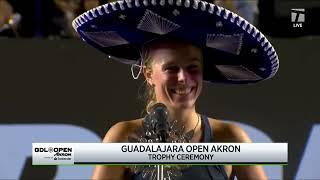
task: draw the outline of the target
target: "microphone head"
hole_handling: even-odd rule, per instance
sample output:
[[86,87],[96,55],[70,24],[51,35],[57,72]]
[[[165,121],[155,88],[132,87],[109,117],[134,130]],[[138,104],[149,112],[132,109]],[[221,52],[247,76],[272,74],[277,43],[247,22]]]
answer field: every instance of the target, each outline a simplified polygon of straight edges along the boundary
[[168,114],[169,115],[167,107],[163,104],[162,103],[158,103],[156,104],[151,107],[150,116],[154,118],[153,119],[161,120],[165,120],[165,122],[168,118]]
[[157,103],[151,107],[151,110],[148,118],[145,119],[150,122],[147,124],[151,124],[151,125],[153,129],[156,134],[161,134],[161,136],[165,136],[165,135],[169,130],[169,125],[168,121],[169,117],[169,113],[167,108],[164,104],[160,103]]

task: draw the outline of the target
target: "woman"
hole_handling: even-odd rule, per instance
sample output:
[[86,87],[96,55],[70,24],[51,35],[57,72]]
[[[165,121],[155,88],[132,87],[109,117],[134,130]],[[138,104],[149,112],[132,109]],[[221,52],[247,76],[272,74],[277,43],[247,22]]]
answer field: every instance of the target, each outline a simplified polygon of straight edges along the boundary
[[[149,48],[149,59],[144,64],[144,75],[151,92],[155,96],[154,101],[158,103],[162,103],[166,105],[168,109],[172,119],[176,119],[179,123],[184,125],[187,131],[194,129],[196,130],[190,142],[204,142],[204,121],[209,122],[211,133],[213,136],[212,142],[251,142],[248,136],[239,126],[211,118],[198,120],[201,115],[196,112],[195,103],[202,90],[202,54],[200,49],[192,45],[176,41],[169,42],[167,41],[160,41],[152,44]],[[135,132],[142,124],[143,118],[135,120],[122,122],[118,123],[111,128],[106,135],[103,142],[107,143],[114,142],[128,142],[128,136],[132,136]],[[234,175],[239,179],[266,179],[263,169],[259,166],[223,166],[224,170],[228,177],[232,179]],[[97,166],[91,179],[124,179],[132,174],[123,167]],[[208,178],[210,176],[203,166],[201,173],[207,173]],[[151,100],[150,104],[154,104]],[[197,176],[201,176],[198,172]],[[218,175],[215,177],[223,177]]]
[[[240,17],[220,7],[200,1],[179,0],[143,1],[121,1],[105,5],[92,10],[74,20],[73,26],[86,42],[107,54],[109,58],[128,64],[133,64],[132,68],[138,66],[143,73],[148,87],[148,104],[146,108],[147,113],[155,103],[163,103],[168,109],[171,119],[176,119],[180,127],[184,126],[185,131],[195,130],[189,142],[251,142],[250,138],[238,125],[207,117],[198,113],[195,106],[196,101],[201,92],[203,81],[226,83],[254,83],[272,77],[278,69],[278,58],[272,46],[256,28]],[[195,166],[184,169],[180,179],[231,179],[235,176],[239,179],[267,179],[261,166]],[[103,143],[120,142],[128,142],[128,137],[133,135],[141,126],[143,118],[135,120],[120,122],[111,127],[105,136]],[[142,179],[141,174],[133,174],[128,168],[117,166],[97,166],[91,179]],[[134,78],[138,77],[132,71]],[[142,49],[141,55],[138,49]]]

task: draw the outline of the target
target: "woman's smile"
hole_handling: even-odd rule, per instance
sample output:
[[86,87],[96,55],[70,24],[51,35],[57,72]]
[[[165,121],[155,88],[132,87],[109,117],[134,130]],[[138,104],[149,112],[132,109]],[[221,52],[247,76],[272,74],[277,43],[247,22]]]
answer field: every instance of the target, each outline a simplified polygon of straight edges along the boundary
[[176,88],[170,89],[169,92],[176,96],[185,97],[185,96],[192,95],[195,89],[195,87],[178,87]]

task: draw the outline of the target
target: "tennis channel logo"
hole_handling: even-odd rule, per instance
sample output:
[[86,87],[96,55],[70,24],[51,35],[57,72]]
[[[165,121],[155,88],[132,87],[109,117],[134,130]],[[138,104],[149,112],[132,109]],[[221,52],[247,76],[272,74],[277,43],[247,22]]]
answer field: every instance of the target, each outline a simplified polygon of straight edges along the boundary
[[305,23],[305,9],[301,8],[297,9],[291,9],[291,21],[293,25],[294,28],[302,28],[303,26],[304,21]]
[[[33,156],[33,164],[36,165],[43,165],[64,164],[73,164],[74,162],[74,154],[73,147],[67,146],[69,145],[50,144],[35,144],[37,143],[33,144],[33,152],[32,150]],[[40,159],[42,164],[38,164]]]

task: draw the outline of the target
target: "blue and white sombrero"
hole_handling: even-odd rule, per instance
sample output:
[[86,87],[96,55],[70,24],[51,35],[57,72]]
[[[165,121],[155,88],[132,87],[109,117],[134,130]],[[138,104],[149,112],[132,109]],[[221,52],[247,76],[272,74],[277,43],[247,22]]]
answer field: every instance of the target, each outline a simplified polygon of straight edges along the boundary
[[140,63],[140,49],[145,43],[155,39],[168,38],[175,38],[190,42],[203,49],[204,65],[204,80],[209,82],[230,83],[252,83],[273,77],[277,71],[279,66],[278,57],[272,45],[262,33],[254,26],[238,15],[228,10],[213,4],[197,0],[124,0],[106,4],[95,8],[84,13],[78,17],[73,22],[73,26],[80,35],[83,40],[108,55],[108,57],[119,61],[126,64],[136,65]]

